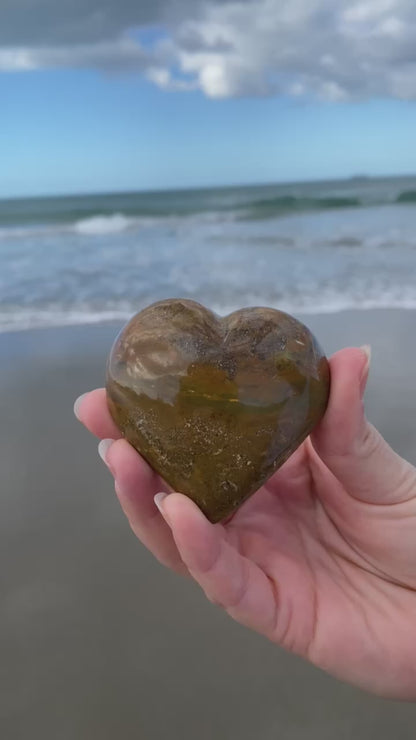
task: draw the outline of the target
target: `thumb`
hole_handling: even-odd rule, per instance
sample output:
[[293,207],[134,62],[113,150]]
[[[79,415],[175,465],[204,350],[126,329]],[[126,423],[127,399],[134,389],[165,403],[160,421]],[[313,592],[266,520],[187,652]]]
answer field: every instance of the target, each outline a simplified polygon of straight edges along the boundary
[[379,433],[366,419],[363,401],[363,397],[368,377],[370,360],[370,348],[364,347],[360,349],[344,349],[334,355],[330,361],[331,377],[331,389],[329,403],[325,416],[311,436],[312,444],[324,463],[353,497],[369,503],[389,504],[406,500],[416,495],[416,470],[406,461],[395,453]]

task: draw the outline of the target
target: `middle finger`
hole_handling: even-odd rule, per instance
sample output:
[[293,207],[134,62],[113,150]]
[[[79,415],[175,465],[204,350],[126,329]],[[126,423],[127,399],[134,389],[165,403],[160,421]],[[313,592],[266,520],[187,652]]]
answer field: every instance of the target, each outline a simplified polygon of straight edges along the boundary
[[133,531],[139,540],[143,543],[162,564],[179,573],[188,574],[188,570],[180,556],[173,538],[171,531],[154,503],[154,495],[168,488],[166,484],[125,439],[114,441],[106,452],[105,461],[113,474],[115,479],[116,492],[121,505]]

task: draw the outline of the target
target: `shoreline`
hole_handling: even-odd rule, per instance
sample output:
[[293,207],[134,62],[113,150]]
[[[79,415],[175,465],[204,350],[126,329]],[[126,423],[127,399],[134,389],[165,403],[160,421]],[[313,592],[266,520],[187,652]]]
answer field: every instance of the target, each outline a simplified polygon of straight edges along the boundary
[[[399,453],[416,463],[416,427],[410,410],[416,405],[412,379],[416,368],[416,348],[411,344],[416,324],[416,309],[381,309],[361,310],[357,309],[328,314],[299,314],[295,316],[312,331],[327,356],[344,347],[351,346],[372,345],[372,359],[366,395],[366,407],[369,418]],[[64,380],[64,390],[73,387],[73,400],[82,393],[105,382],[105,365],[112,345],[125,322],[112,322],[100,324],[40,328],[0,334],[0,359],[1,363],[0,386],[15,395],[18,386],[37,384],[43,375],[59,395],[59,376]],[[28,374],[28,364],[32,370]]]
[[[86,321],[77,321],[59,324],[51,324],[16,327],[12,326],[0,327],[0,340],[5,335],[17,335],[28,332],[49,331],[74,330],[83,328],[92,330],[96,327],[122,327],[134,314],[134,310],[120,317],[115,317]],[[275,308],[299,318],[302,322],[307,324],[309,317],[321,317],[346,315],[359,313],[366,314],[378,314],[381,312],[409,312],[416,311],[416,301],[414,305],[394,305],[361,307],[342,307],[328,310],[288,311],[284,309],[280,309],[272,305],[262,307]],[[226,316],[225,312],[217,312],[219,316]],[[240,308],[250,307],[242,304]],[[137,310],[141,310],[140,306]]]
[[[396,306],[354,307],[331,310],[296,311],[291,314],[305,324],[309,319],[316,320],[324,319],[330,317],[340,317],[344,316],[350,319],[359,314],[372,316],[374,319],[381,314],[404,314],[416,312],[416,305],[414,306]],[[59,324],[26,326],[21,328],[10,328],[0,329],[0,343],[5,335],[9,336],[14,335],[18,336],[26,333],[37,332],[43,332],[88,330],[92,330],[96,328],[101,329],[122,327],[134,314],[133,312],[126,314],[126,318],[113,318],[95,321],[77,322],[65,324]],[[242,303],[240,308],[245,308],[249,307]],[[275,308],[272,306],[268,306],[264,305],[263,307]],[[225,313],[218,315],[225,316]],[[284,311],[284,309],[275,309]],[[138,311],[141,310],[139,306]]]

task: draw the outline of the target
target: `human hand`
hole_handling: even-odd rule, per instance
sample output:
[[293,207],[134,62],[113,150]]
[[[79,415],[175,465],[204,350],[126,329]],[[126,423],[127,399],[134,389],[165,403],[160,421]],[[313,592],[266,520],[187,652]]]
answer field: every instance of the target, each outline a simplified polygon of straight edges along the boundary
[[225,609],[232,618],[336,676],[366,690],[391,698],[416,700],[416,469],[395,454],[365,417],[362,400],[368,375],[368,356],[362,349],[345,349],[331,357],[331,391],[328,409],[320,425],[276,474],[225,523],[212,525],[189,498],[176,492],[166,496],[157,493],[169,488],[121,436],[107,409],[105,390],[101,388],[81,397],[76,404],[76,414],[85,426],[102,440],[99,450],[113,475],[118,498],[136,536],[161,563],[196,580],[210,600]]

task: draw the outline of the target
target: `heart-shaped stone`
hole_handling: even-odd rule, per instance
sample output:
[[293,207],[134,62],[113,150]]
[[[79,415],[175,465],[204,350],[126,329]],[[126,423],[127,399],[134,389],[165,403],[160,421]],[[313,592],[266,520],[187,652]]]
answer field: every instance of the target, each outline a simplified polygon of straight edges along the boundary
[[329,393],[329,365],[319,346],[307,327],[285,313],[267,308],[246,308],[221,318],[194,301],[174,299],[156,303],[135,315],[117,338],[108,361],[107,393],[110,412],[121,432],[172,488],[191,497],[213,523],[228,516],[263,484],[288,458],[309,434],[325,412]]

